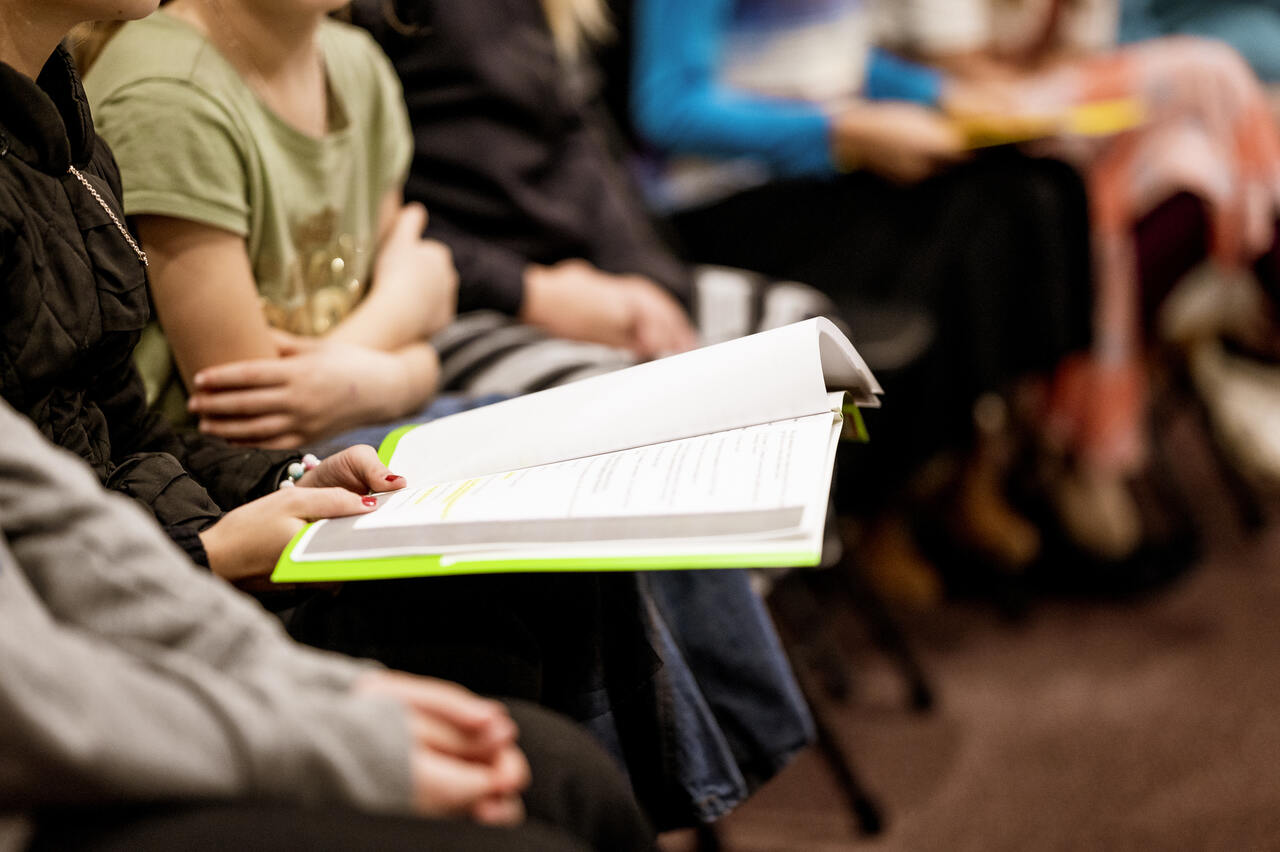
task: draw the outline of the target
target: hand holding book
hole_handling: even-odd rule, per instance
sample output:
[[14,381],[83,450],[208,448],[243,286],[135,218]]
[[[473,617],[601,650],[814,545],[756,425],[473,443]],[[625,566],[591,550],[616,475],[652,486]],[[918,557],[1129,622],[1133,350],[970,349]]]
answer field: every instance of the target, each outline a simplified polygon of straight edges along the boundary
[[735,567],[817,563],[836,444],[847,425],[861,422],[853,405],[877,406],[880,387],[850,343],[827,320],[815,319],[467,412],[394,434],[384,444],[382,456],[410,485],[369,516],[316,523],[299,535],[276,569],[277,582],[305,582],[488,571]]

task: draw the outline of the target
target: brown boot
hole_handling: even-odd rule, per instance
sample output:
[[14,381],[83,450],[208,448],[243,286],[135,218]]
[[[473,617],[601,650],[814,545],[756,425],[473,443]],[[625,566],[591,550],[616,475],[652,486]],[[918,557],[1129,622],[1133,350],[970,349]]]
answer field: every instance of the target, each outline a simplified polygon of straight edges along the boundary
[[866,581],[883,601],[893,607],[915,611],[927,611],[939,605],[943,598],[943,584],[936,567],[919,551],[907,521],[901,514],[889,511],[874,521],[858,539],[857,563]]
[[1038,557],[1041,547],[1041,537],[1035,525],[1015,510],[1005,497],[1004,481],[1013,453],[1013,443],[1008,426],[1008,417],[1004,402],[997,396],[988,394],[975,404],[974,414],[976,441],[973,451],[961,468],[947,512],[949,532],[958,546],[968,550],[997,567],[1011,573],[1021,572]]

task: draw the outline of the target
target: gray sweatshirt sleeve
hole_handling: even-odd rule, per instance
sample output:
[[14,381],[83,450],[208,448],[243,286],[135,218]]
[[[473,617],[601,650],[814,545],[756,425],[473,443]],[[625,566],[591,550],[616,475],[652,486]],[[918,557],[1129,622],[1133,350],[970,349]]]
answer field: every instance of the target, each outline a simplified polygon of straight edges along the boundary
[[237,592],[191,566],[148,518],[126,499],[107,495],[80,461],[45,443],[28,423],[0,403],[0,809],[55,802],[214,796],[265,796],[303,802],[342,802],[377,810],[406,810],[410,795],[408,734],[402,710],[392,703],[349,695],[347,688],[361,665],[296,647],[269,616]]

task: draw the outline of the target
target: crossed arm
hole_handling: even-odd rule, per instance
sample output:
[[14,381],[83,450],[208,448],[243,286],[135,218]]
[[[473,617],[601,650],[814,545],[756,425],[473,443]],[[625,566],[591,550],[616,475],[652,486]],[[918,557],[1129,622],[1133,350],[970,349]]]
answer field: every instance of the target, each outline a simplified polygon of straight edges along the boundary
[[457,282],[447,247],[421,238],[427,215],[419,205],[401,206],[399,191],[388,193],[380,206],[379,243],[371,290],[358,307],[322,339],[300,338],[271,329],[264,317],[245,240],[237,234],[197,222],[162,216],[139,216],[137,226],[151,261],[151,280],[156,309],[191,397],[191,410],[200,417],[200,430],[240,443],[290,448],[358,426],[392,420],[419,410],[435,391],[439,374],[438,358],[424,339],[453,318]]

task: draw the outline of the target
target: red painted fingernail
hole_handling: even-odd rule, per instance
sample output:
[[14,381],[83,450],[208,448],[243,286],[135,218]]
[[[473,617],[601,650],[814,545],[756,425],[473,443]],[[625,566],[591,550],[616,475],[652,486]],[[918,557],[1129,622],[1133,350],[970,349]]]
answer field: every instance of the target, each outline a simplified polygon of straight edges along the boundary
[[396,482],[401,480],[405,477],[398,475],[392,474],[385,477],[385,481],[390,482]]
[[362,498],[362,503],[366,506],[373,507],[377,506],[378,501],[376,497],[372,496],[366,496]]

